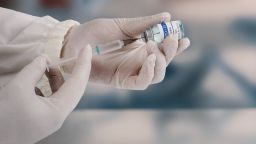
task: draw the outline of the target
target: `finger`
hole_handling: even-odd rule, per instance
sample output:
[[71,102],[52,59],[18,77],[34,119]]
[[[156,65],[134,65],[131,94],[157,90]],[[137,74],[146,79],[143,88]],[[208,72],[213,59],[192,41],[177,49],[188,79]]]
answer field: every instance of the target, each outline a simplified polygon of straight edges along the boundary
[[114,20],[124,34],[128,37],[133,37],[138,35],[145,31],[147,29],[153,26],[162,22],[163,21],[167,21],[171,19],[171,17],[169,13],[167,12],[163,12],[165,13],[162,13],[150,16],[135,18],[124,18],[116,19]]
[[152,83],[158,83],[162,81],[164,79],[166,70],[166,60],[164,55],[160,49],[158,47],[157,43],[153,42],[154,41],[149,41],[146,46],[146,48],[149,54],[150,53],[154,53],[156,56],[156,63],[154,73],[154,77]]
[[87,84],[91,68],[92,50],[90,46],[88,45],[87,47],[82,49],[76,62],[75,66],[71,75],[69,79],[60,87],[58,91],[53,94],[51,98],[55,101],[57,100],[57,106],[61,108],[67,114],[71,112],[75,107],[78,103],[84,92]]
[[37,82],[40,80],[44,73],[46,69],[46,58],[42,56],[39,56],[24,68],[18,73],[17,78],[22,82],[26,82],[26,85],[24,86],[29,86],[34,88]]
[[61,87],[61,86],[64,82],[64,76],[63,78],[62,74],[58,68],[50,68],[48,72],[47,70],[45,73],[49,81],[50,86],[53,94],[54,93]]
[[123,84],[123,87],[130,89],[139,90],[143,90],[147,88],[151,83],[154,76],[154,69],[155,65],[156,57],[154,54],[150,54],[152,55],[148,56],[146,60],[142,66],[140,71],[138,75],[136,76],[131,76],[126,79]]
[[43,93],[41,91],[38,87],[35,87],[35,91],[36,95],[43,97],[44,97]]
[[184,39],[179,40],[179,47],[177,51],[176,55],[179,55],[180,54],[190,46],[190,40],[188,38],[184,38]]
[[162,50],[165,56],[166,62],[168,66],[169,64],[175,56],[176,55],[179,44],[178,41],[178,37],[177,35],[174,35],[167,37],[164,41],[162,45],[161,51]]

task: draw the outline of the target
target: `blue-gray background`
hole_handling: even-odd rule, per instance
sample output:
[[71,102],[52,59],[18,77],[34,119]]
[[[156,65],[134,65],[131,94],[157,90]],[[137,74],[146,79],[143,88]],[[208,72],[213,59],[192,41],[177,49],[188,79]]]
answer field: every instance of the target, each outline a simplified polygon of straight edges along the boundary
[[133,17],[149,15],[165,11],[170,12],[174,20],[182,20],[185,26],[186,35],[191,39],[191,47],[181,55],[175,59],[167,69],[166,78],[162,83],[152,86],[145,91],[128,91],[124,90],[110,89],[99,86],[90,85],[85,95],[78,106],[78,108],[175,108],[184,108],[219,107],[230,108],[252,107],[256,106],[256,69],[254,61],[256,61],[256,52],[255,48],[256,42],[256,10],[253,6],[255,2],[238,0],[233,2],[217,0],[218,1],[184,0],[179,1],[171,0],[131,0],[127,1],[121,0],[61,0],[57,6],[43,0],[11,0],[5,5],[13,9],[38,16],[50,15],[60,20],[73,19],[82,23],[95,18]]
[[[150,87],[144,91],[134,91],[111,89],[91,84],[87,88],[85,95],[80,102],[76,110],[68,119],[61,130],[40,143],[112,143],[176,143],[180,144],[195,143],[240,143],[247,144],[255,142],[256,129],[254,123],[256,119],[256,73],[256,1],[252,0],[137,0],[59,0],[68,2],[55,7],[45,0],[7,0],[0,2],[1,6],[10,8],[38,16],[50,15],[60,20],[73,19],[82,23],[96,18],[133,17],[144,16],[166,11],[170,12],[174,20],[181,19],[185,26],[185,33],[191,40],[191,47],[173,61],[167,69],[165,80],[161,83]],[[145,108],[140,111],[136,108]]]

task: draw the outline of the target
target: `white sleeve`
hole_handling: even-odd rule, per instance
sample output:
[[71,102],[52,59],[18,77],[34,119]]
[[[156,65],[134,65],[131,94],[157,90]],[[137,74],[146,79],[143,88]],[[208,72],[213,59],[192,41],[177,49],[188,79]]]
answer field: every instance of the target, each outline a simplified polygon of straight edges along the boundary
[[61,49],[63,45],[64,38],[69,29],[74,25],[78,25],[79,23],[73,20],[69,20],[61,22],[49,16],[41,17],[37,17],[11,10],[0,7],[0,74],[4,74],[16,72],[23,68],[23,67],[29,63],[36,57],[42,54],[46,54],[52,59],[57,59],[60,55]]

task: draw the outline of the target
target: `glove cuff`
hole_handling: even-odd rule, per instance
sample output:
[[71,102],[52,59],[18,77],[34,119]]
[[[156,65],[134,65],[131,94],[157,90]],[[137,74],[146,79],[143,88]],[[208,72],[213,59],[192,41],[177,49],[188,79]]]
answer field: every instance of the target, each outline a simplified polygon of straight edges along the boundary
[[[71,20],[67,20],[62,22],[60,22],[53,18],[49,16],[45,16],[34,22],[41,25],[42,29],[46,30],[46,34],[45,32],[43,33],[47,35],[45,37],[44,43],[42,45],[41,49],[42,49],[44,54],[45,54],[53,61],[54,61],[60,58],[61,54],[61,52],[65,38],[65,37],[70,29],[71,28],[75,25],[79,25],[79,23],[75,21]],[[48,96],[52,94],[48,79],[47,78],[46,76],[43,76],[41,80],[39,81],[38,86],[41,90],[44,95],[44,96]],[[62,74],[64,74],[63,70],[61,69]]]
[[61,54],[61,49],[62,49],[65,38],[65,37],[70,29],[71,28],[75,25],[79,25],[79,23],[75,21],[71,20],[67,20],[62,22],[57,22],[52,18],[48,16],[44,17],[48,23],[52,24],[52,26],[49,30],[48,28],[48,34],[46,38],[46,42],[44,45],[44,53],[48,55],[50,59],[54,61],[55,60],[59,59]]

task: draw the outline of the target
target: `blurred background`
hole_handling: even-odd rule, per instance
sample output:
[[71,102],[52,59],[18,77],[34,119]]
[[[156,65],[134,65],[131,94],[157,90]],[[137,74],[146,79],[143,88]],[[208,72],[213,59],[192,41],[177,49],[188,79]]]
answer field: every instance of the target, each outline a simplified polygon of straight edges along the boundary
[[0,0],[0,6],[38,16],[49,15],[59,20],[73,19],[82,23],[97,18],[136,17],[150,15],[164,11],[171,12],[173,20],[181,20],[185,26],[185,33],[191,40],[191,47],[175,59],[167,69],[165,80],[161,83],[150,87],[144,91],[134,91],[111,89],[96,85],[89,85],[85,94],[75,111],[69,117],[59,131],[39,143],[83,144],[87,143],[92,144],[108,143],[113,144],[140,143],[151,144],[189,144],[198,143],[253,144],[256,140],[256,108],[256,1],[252,0],[132,0],[35,0]]

